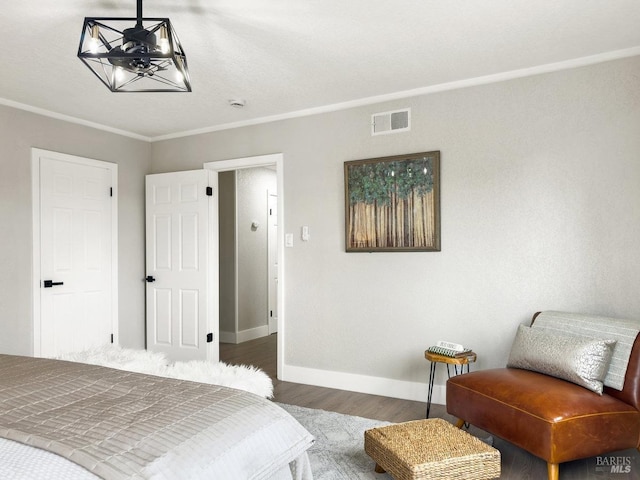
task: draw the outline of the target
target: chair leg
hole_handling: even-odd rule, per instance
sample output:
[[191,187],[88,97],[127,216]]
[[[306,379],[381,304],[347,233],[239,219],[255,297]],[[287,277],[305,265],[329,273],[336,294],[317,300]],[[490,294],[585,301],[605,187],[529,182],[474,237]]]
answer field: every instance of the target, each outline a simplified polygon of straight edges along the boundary
[[456,425],[457,428],[462,428],[465,423],[465,420],[463,419],[458,419]]
[[547,463],[548,473],[548,480],[559,480],[559,464],[557,463]]

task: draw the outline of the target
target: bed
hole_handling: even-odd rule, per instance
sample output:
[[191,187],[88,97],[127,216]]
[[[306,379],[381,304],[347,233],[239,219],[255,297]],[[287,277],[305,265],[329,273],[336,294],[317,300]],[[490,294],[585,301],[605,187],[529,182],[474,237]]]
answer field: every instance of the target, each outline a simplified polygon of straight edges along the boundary
[[0,478],[130,479],[278,479],[311,480],[312,476],[306,451],[313,443],[313,437],[289,414],[272,402],[253,394],[230,388],[144,374],[74,362],[0,354]]

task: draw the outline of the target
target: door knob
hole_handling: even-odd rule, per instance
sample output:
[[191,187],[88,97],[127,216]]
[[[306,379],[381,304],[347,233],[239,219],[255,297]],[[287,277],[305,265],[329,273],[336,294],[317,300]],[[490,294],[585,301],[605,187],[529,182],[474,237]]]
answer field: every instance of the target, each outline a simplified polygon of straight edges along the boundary
[[51,288],[54,286],[64,285],[64,282],[54,282],[51,280],[45,280],[43,281],[44,285],[43,284],[44,288]]
[[151,283],[151,282],[155,282],[157,280],[152,276],[148,276],[144,279],[148,282]]

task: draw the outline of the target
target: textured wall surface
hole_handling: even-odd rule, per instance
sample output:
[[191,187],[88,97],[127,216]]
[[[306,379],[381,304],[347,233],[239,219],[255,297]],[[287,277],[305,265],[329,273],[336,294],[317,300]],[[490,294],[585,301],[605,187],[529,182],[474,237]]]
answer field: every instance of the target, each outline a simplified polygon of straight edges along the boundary
[[[296,119],[147,144],[143,142],[0,106],[0,242],[3,246],[0,306],[3,312],[0,351],[7,353],[31,353],[31,147],[119,163],[120,333],[124,346],[144,345],[144,174],[198,168],[206,162],[278,152],[284,153],[284,226],[297,239],[293,248],[285,249],[285,363],[292,366],[424,384],[427,370],[423,349],[441,338],[472,346],[480,355],[476,369],[504,365],[517,326],[540,309],[567,310],[621,317],[640,317],[640,250],[636,247],[640,233],[640,58],[634,57],[598,65]],[[442,156],[442,251],[438,253],[345,253],[343,161],[440,149]],[[412,108],[412,130],[407,133],[370,137],[370,114],[406,107]],[[300,225],[310,225],[311,241],[298,242]]]
[[[539,309],[557,309],[626,317],[640,317],[640,252],[636,247],[640,232],[640,90],[640,57],[609,63],[314,116],[153,143],[152,168],[156,172],[199,167],[203,162],[277,152],[284,153],[284,227],[296,237],[301,225],[310,225],[312,238],[285,250],[286,365],[424,383],[427,369],[422,351],[440,338],[469,345],[479,353],[477,368],[504,366],[517,327]],[[438,253],[345,253],[343,161],[433,150],[441,150],[442,251]],[[370,137],[370,114],[411,106],[413,128],[407,133]]]

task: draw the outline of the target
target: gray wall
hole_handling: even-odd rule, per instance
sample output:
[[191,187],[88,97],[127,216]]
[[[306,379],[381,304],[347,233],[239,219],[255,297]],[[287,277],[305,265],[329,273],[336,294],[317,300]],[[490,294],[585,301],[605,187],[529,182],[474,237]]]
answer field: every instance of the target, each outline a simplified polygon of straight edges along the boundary
[[[286,365],[424,383],[427,368],[423,350],[441,338],[471,346],[479,353],[478,369],[504,365],[517,327],[539,309],[556,309],[640,318],[640,191],[640,98],[639,92],[640,56],[598,65],[296,119],[152,143],[152,170],[158,172],[199,168],[204,162],[279,152],[284,154],[285,231],[295,233],[296,246],[285,249]],[[442,251],[438,253],[345,253],[343,161],[432,150],[441,150]],[[370,137],[370,114],[405,107],[412,108],[412,130],[407,133]],[[300,225],[310,225],[311,241],[299,242]]]
[[[268,202],[267,191],[277,192],[276,171],[264,168],[239,169],[236,174],[237,186],[238,284],[238,328],[240,332],[267,326],[268,292],[267,286],[268,278],[268,218],[267,214]],[[260,226],[255,230],[250,227],[255,220]]]
[[2,332],[0,336],[0,353],[31,355],[33,351],[32,304],[31,287],[32,283],[32,230],[31,151],[32,147],[111,162],[118,164],[119,202],[119,325],[121,343],[125,346],[144,347],[144,249],[144,176],[150,168],[150,147],[148,143],[0,105],[0,237],[2,274],[0,278],[0,304]]
[[236,269],[235,265],[236,249],[235,219],[236,215],[236,206],[235,171],[220,172],[218,178],[219,202],[219,301],[219,326],[220,332],[236,332]]
[[[223,340],[235,343],[267,334],[268,320],[267,314],[268,302],[267,274],[268,244],[268,218],[267,214],[268,202],[267,191],[277,192],[276,170],[265,168],[249,168],[236,171],[223,172],[219,174],[220,254],[220,329]],[[254,221],[260,225],[256,230],[251,227]],[[237,283],[237,313],[236,308],[236,281]],[[237,273],[235,267],[237,251]],[[235,322],[237,314],[237,326]]]
[[[294,233],[295,247],[285,249],[286,366],[425,384],[427,366],[422,351],[439,338],[471,345],[479,354],[478,369],[504,365],[516,327],[538,309],[559,309],[638,318],[640,314],[640,192],[640,96],[638,92],[640,56],[581,68],[336,112],[148,144],[139,141],[0,106],[0,202],[3,275],[0,284],[2,319],[1,352],[27,354],[31,353],[31,146],[119,163],[120,332],[123,346],[141,347],[144,342],[144,174],[198,168],[205,162],[279,152],[284,153],[284,230]],[[442,253],[345,254],[343,161],[440,149],[442,156]],[[412,107],[412,130],[407,133],[370,137],[370,114],[405,107]],[[299,241],[300,226],[310,225],[311,241]]]

